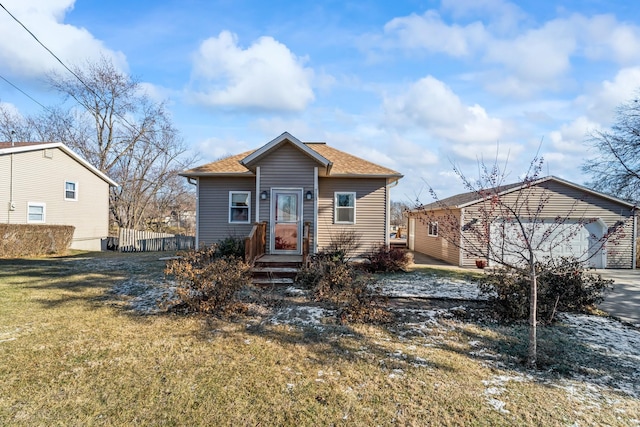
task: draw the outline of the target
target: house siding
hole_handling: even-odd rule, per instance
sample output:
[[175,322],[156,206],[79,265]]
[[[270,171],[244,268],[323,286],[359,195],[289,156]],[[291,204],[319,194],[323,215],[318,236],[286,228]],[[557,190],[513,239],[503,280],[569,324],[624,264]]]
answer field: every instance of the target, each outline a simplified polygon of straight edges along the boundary
[[[0,222],[18,224],[27,223],[28,202],[41,202],[46,204],[45,223],[57,225],[73,225],[75,229],[71,248],[85,250],[101,250],[101,239],[107,238],[109,219],[109,184],[82,165],[59,148],[13,153],[13,174],[11,170],[11,154],[0,155]],[[65,181],[77,182],[77,201],[65,200]],[[13,198],[15,210],[11,211],[9,207],[11,175],[13,175]]]
[[[259,193],[266,190],[269,195],[269,200],[259,202],[260,216],[260,221],[270,221],[271,217],[271,189],[275,188],[284,189],[302,189],[303,217],[301,221],[310,223],[310,244],[313,248],[313,238],[314,204],[313,200],[307,201],[303,195],[308,191],[314,192],[314,168],[318,166],[315,161],[290,144],[286,143],[258,161],[256,165],[260,167],[260,186]],[[267,252],[270,247],[271,230],[267,226]]]
[[415,226],[414,250],[432,257],[455,265],[459,264],[460,251],[458,246],[448,241],[441,236],[428,236],[429,221],[437,221],[440,228],[447,222],[446,219],[455,216],[459,217],[460,210],[453,210],[449,212],[445,211],[436,211],[432,212],[427,216],[426,214],[414,215],[416,219]]
[[[199,214],[197,219],[198,223],[198,245],[210,245],[228,237],[242,238],[248,236],[255,220],[255,177],[211,177],[211,178],[198,178],[198,194]],[[250,191],[250,212],[251,218],[249,224],[243,224],[229,223],[229,191]]]
[[[384,244],[386,240],[387,207],[387,195],[386,179],[382,178],[376,179],[332,178],[319,178],[318,223],[318,245],[319,251],[329,245],[336,236],[345,231],[354,231],[360,238],[360,246],[358,255],[365,253],[377,245]],[[356,192],[356,224],[334,224],[334,192]]]

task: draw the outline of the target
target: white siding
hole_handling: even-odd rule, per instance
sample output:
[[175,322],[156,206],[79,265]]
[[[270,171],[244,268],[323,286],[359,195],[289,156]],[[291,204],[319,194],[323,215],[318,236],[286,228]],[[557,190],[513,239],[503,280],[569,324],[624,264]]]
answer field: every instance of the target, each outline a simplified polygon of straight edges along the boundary
[[[0,156],[0,222],[6,223],[23,224],[27,222],[27,206],[29,202],[41,202],[46,204],[46,224],[71,225],[76,226],[71,247],[72,249],[101,250],[101,239],[107,237],[109,217],[108,204],[109,185],[103,180],[58,148],[45,150],[39,150],[23,152],[13,154],[13,174],[10,167],[11,159],[10,154]],[[65,200],[65,181],[77,182],[77,201]],[[10,193],[10,183],[13,177],[13,199],[15,210],[9,209]]]

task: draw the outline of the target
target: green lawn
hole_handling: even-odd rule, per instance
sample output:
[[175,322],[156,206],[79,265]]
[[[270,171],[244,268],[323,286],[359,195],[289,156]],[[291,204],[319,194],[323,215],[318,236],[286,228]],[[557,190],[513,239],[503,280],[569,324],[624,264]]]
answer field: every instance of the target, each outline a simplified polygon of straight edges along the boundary
[[[126,282],[161,283],[164,263],[154,254],[80,253],[70,257],[23,260],[0,260],[0,425],[22,426],[79,425],[231,425],[235,426],[398,425],[507,426],[640,425],[640,400],[618,392],[562,377],[559,371],[549,375],[523,373],[510,362],[519,351],[522,330],[442,317],[437,323],[414,321],[405,313],[396,324],[388,326],[338,325],[328,316],[315,326],[299,327],[288,324],[274,324],[256,315],[230,321],[195,315],[186,316],[164,313],[143,315],[130,310],[129,297],[111,291]],[[306,304],[299,298],[270,301],[265,311]],[[571,346],[554,335],[546,345]],[[568,350],[559,353],[566,359]]]

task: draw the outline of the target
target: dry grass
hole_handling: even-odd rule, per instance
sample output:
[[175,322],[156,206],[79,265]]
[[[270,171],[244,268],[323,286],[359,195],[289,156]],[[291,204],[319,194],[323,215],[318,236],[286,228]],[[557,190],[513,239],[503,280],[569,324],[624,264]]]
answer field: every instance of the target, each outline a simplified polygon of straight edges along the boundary
[[[510,343],[505,330],[451,321],[417,328],[406,324],[388,328],[368,326],[341,327],[328,319],[323,327],[298,328],[246,319],[226,321],[204,316],[140,315],[127,310],[122,297],[109,292],[114,286],[133,277],[143,280],[161,280],[163,264],[156,254],[111,254],[106,253],[47,259],[0,261],[0,425],[36,426],[43,425],[296,425],[417,425],[513,426],[518,425],[634,425],[640,418],[639,400],[605,390],[596,396],[572,393],[554,383],[543,382],[492,363],[490,357],[473,356],[474,342]],[[502,412],[493,400],[507,402]]]

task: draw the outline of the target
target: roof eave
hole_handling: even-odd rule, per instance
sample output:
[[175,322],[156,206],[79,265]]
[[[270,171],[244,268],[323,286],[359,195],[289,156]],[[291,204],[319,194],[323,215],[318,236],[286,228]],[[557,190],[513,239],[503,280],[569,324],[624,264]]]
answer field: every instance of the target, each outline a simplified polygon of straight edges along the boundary
[[300,150],[320,164],[329,170],[332,163],[326,158],[310,148],[306,146],[303,142],[296,138],[288,132],[285,132],[263,146],[239,161],[239,163],[248,168],[267,153],[281,144],[286,140],[290,142]]

